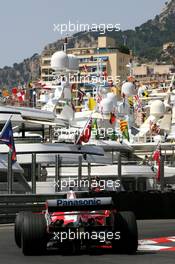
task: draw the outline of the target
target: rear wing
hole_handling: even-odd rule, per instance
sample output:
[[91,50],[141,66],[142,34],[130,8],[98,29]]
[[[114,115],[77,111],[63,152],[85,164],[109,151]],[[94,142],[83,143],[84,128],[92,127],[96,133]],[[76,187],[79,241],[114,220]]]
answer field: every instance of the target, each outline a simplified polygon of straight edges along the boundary
[[46,203],[46,207],[48,210],[48,212],[59,212],[78,211],[84,211],[103,210],[109,210],[113,208],[114,207],[114,203],[113,202],[112,197],[97,197],[95,198],[89,198],[69,199],[61,199],[47,200]]

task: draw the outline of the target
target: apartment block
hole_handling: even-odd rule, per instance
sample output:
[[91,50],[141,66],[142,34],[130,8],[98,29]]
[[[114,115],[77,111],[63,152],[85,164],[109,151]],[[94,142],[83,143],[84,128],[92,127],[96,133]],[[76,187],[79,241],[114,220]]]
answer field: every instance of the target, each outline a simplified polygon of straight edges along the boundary
[[[99,69],[106,75],[111,76],[114,81],[114,85],[116,84],[115,82],[118,78],[122,81],[126,79],[129,73],[128,69],[126,66],[129,62],[131,58],[130,54],[123,53],[118,50],[114,39],[104,36],[98,37],[98,43],[95,47],[77,48],[67,49],[67,53],[76,55],[79,59],[79,69],[81,75],[85,74],[89,74],[91,76],[96,76]],[[54,47],[50,46],[50,48],[42,54],[41,63],[41,79],[46,82],[52,80],[53,76],[53,71],[50,65],[51,56],[55,51]]]

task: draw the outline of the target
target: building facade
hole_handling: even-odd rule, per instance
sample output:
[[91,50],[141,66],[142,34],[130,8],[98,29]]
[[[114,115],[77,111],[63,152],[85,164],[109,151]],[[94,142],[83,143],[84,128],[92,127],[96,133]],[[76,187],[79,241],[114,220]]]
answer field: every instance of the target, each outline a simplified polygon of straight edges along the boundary
[[[100,69],[110,80],[110,76],[114,80],[113,84],[116,85],[115,79],[118,83],[119,78],[122,81],[126,79],[129,73],[128,68],[125,66],[130,62],[131,56],[130,54],[123,53],[118,50],[116,46],[115,40],[111,38],[103,36],[98,38],[98,43],[96,47],[82,48],[77,48],[67,49],[67,53],[76,55],[79,59],[79,66],[80,74],[82,75],[84,74],[92,76],[96,76],[98,72],[99,62],[100,64]],[[53,77],[53,71],[51,68],[50,63],[51,57],[55,50],[51,48],[46,51],[44,51],[41,57],[41,79],[45,82],[51,81]]]
[[133,74],[137,80],[142,81],[153,81],[151,80],[163,81],[168,80],[173,72],[175,71],[175,67],[172,65],[160,64],[162,65],[154,64],[143,64],[139,66],[134,66],[133,69]]

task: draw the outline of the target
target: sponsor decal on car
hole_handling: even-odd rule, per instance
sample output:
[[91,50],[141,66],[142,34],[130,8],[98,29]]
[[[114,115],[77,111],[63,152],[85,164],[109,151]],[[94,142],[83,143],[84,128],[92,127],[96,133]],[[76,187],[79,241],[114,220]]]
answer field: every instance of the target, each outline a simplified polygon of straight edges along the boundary
[[57,200],[57,206],[92,206],[101,205],[101,200],[99,199],[78,199],[70,200],[64,199],[61,199]]

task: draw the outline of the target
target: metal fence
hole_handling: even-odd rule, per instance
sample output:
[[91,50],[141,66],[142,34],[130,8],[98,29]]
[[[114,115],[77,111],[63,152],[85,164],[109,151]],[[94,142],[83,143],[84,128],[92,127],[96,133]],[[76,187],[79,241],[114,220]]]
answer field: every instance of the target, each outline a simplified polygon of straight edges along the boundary
[[22,194],[16,195],[17,194],[5,195],[0,195],[0,224],[5,223],[13,223],[15,219],[16,214],[20,211],[40,212],[45,209],[45,201],[48,199],[54,199],[66,196],[60,192],[59,196],[58,194],[54,194],[48,195],[50,194],[44,195],[40,194],[38,195],[31,194],[31,195]]

